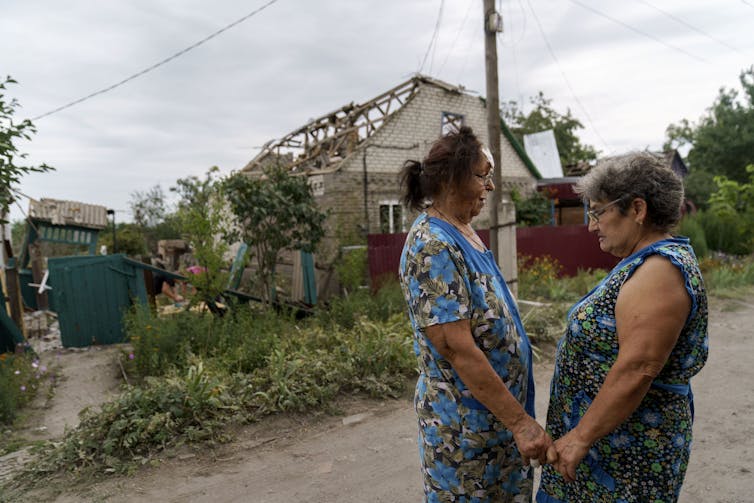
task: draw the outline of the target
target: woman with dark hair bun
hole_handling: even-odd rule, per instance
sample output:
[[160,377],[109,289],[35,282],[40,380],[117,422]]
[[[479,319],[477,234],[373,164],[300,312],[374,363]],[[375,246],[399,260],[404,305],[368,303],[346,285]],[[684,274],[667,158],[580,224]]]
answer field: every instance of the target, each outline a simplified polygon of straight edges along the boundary
[[516,304],[494,259],[470,224],[471,220],[481,212],[489,192],[494,191],[492,157],[469,128],[465,127],[436,141],[423,161],[406,161],[402,170],[403,200],[408,207],[422,211],[409,232],[401,255],[400,278],[414,332],[414,346],[420,372],[414,400],[419,426],[419,447],[426,502],[530,502],[532,493],[532,465],[545,462],[552,440],[534,420],[534,388],[530,345],[519,316]]

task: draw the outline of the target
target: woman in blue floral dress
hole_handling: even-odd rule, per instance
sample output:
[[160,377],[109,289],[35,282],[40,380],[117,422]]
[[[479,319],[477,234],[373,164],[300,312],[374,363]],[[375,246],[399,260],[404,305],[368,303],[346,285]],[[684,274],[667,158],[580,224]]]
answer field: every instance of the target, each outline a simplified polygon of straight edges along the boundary
[[547,421],[548,432],[556,439],[553,449],[554,465],[545,466],[537,499],[538,503],[585,502],[613,502],[668,503],[677,501],[689,459],[692,436],[693,404],[689,380],[704,366],[708,354],[706,293],[698,265],[688,239],[671,237],[669,230],[678,222],[683,195],[682,181],[655,156],[639,152],[601,164],[580,181],[576,189],[591,204],[589,229],[597,234],[601,249],[623,258],[607,277],[569,311],[567,331],[558,347]]
[[400,277],[414,331],[414,347],[420,371],[415,394],[415,404],[419,426],[419,447],[426,502],[465,502],[469,503],[530,502],[532,495],[532,471],[529,458],[544,462],[551,440],[533,418],[534,392],[530,344],[525,333],[515,304],[491,252],[487,250],[470,224],[471,219],[480,213],[489,191],[493,190],[491,157],[467,127],[435,141],[423,163],[408,161],[403,168],[404,201],[408,207],[427,210],[419,215],[409,232],[401,258]]

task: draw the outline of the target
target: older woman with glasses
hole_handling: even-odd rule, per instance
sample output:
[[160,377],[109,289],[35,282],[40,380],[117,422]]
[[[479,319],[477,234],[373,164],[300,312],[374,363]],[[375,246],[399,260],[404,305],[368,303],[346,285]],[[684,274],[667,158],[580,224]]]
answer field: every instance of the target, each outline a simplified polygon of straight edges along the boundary
[[419,371],[414,401],[419,427],[419,447],[426,502],[529,502],[532,495],[532,470],[528,460],[544,462],[552,441],[534,419],[534,390],[531,349],[514,301],[493,256],[470,225],[472,219],[481,212],[489,192],[494,191],[492,158],[468,127],[436,140],[423,161],[407,161],[403,168],[404,204],[421,212],[409,231],[401,258],[400,277],[414,333],[414,345]]
[[689,380],[704,366],[708,353],[706,293],[697,261],[687,238],[674,237],[669,233],[679,220],[683,194],[682,181],[657,158],[649,153],[634,153],[599,165],[581,180],[576,189],[589,204],[589,231],[596,233],[602,250],[624,259],[595,288],[570,309],[566,332],[558,346],[546,427],[555,442],[549,454],[554,463],[544,467],[537,503],[583,502],[676,502],[689,459],[692,436],[693,402]]

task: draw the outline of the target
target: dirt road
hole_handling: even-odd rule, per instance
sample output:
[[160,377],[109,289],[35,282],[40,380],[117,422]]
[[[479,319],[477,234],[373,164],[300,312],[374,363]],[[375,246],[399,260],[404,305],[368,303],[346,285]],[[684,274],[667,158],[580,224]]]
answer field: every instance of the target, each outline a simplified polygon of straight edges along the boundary
[[[238,440],[211,452],[179,452],[158,467],[145,470],[133,477],[110,480],[82,488],[70,488],[63,491],[47,489],[32,496],[38,501],[55,501],[62,503],[85,501],[127,502],[138,501],[183,502],[328,503],[413,503],[422,500],[414,413],[408,400],[378,402],[357,400],[348,403],[348,417],[327,416],[314,420],[291,417],[272,419],[244,429],[238,433]],[[729,300],[725,305],[716,307],[710,323],[711,354],[707,365],[693,383],[696,399],[695,444],[681,499],[682,503],[741,503],[754,501],[754,351],[754,303]],[[551,366],[541,364],[537,366],[538,416],[544,417]]]

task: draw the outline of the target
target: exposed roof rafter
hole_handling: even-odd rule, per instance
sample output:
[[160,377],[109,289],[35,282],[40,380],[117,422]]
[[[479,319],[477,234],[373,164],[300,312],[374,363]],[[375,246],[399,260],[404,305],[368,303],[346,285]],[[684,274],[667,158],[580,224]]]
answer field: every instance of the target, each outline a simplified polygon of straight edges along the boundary
[[313,120],[278,140],[273,140],[265,144],[259,153],[241,170],[245,172],[258,172],[268,165],[279,163],[286,169],[294,172],[313,173],[325,169],[329,170],[336,169],[340,163],[369,138],[394,114],[409,102],[416,94],[421,84],[428,84],[453,92],[463,92],[463,88],[453,86],[418,74],[403,83],[362,104],[351,103],[339,109]]

